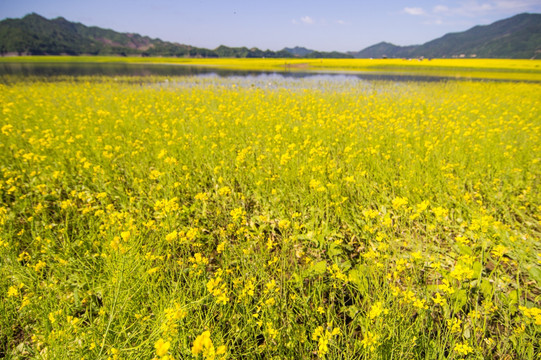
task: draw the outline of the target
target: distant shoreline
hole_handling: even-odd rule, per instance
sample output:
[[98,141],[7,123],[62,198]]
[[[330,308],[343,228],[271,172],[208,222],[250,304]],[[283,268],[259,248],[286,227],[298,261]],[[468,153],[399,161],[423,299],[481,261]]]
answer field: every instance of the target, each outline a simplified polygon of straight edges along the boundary
[[541,80],[541,60],[511,59],[435,59],[422,61],[403,59],[261,59],[235,58],[184,58],[164,57],[116,56],[71,56],[41,55],[39,56],[22,56],[0,57],[0,63],[111,63],[180,65],[196,66],[238,70],[271,71],[312,71],[369,72],[374,73],[378,72],[410,74],[434,76],[501,79],[532,80],[536,81]]

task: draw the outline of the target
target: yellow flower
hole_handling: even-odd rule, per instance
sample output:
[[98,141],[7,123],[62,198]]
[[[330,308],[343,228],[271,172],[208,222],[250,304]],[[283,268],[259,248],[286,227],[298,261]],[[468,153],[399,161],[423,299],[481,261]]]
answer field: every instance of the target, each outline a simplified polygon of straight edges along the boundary
[[206,349],[208,349],[213,346],[212,342],[210,338],[210,331],[205,331],[205,332],[195,338],[192,348],[192,354],[195,356],[202,352]]
[[209,199],[209,195],[208,194],[203,192],[204,193],[199,193],[195,195],[195,200],[205,201]]
[[283,219],[278,222],[278,227],[281,229],[288,229],[290,227],[291,223],[289,220],[285,220]]
[[465,356],[473,352],[473,348],[466,343],[462,343],[455,345],[454,351],[461,355]]
[[460,236],[458,236],[454,239],[459,243],[464,245],[468,245],[470,242],[470,241],[467,237],[459,235]]
[[460,263],[459,263],[455,265],[454,269],[450,272],[450,276],[458,280],[459,281],[467,280],[468,279],[472,279],[474,275],[474,273],[472,269]]
[[195,339],[192,348],[192,355],[197,357],[200,353],[205,360],[214,360],[216,356],[225,355],[226,351],[226,345],[219,346],[216,350],[210,337],[210,331],[205,331]]
[[415,299],[413,303],[414,306],[420,309],[428,309],[428,306],[426,304],[424,299]]
[[379,211],[378,210],[370,209],[366,209],[362,211],[363,215],[364,216],[369,219],[373,219],[377,217],[379,215]]
[[240,207],[239,207],[232,210],[231,210],[230,214],[232,217],[234,221],[241,219],[246,215],[246,212]]
[[500,244],[498,245],[496,245],[492,250],[491,254],[496,258],[500,258],[504,256],[509,250],[508,248]]
[[130,231],[124,231],[122,232],[121,233],[121,237],[124,241],[128,241],[131,235]]
[[14,286],[10,286],[8,290],[7,297],[14,297],[18,296],[18,288]]
[[523,313],[526,318],[534,320],[536,325],[541,325],[541,309],[533,307],[532,308],[528,308],[523,306],[518,307]]
[[377,347],[379,345],[378,340],[379,340],[379,336],[369,331],[367,331],[361,343],[365,349],[367,349],[370,351],[374,351]]
[[436,219],[440,221],[448,215],[449,210],[442,207],[436,207],[432,209],[432,211],[436,217]]
[[382,302],[376,302],[371,308],[368,315],[370,319],[374,319],[378,317],[379,315],[383,313],[386,314],[388,313],[388,309],[385,309],[383,306]]
[[34,264],[34,268],[36,272],[40,272],[42,269],[46,267],[46,263],[44,261],[40,260],[39,260],[35,266]]
[[269,298],[269,299],[265,301],[265,304],[269,306],[273,306],[276,302],[274,298]]
[[426,210],[428,207],[430,203],[428,200],[425,200],[420,203],[416,205],[416,212],[419,213],[420,213]]
[[438,285],[438,288],[444,292],[449,293],[447,294],[452,294],[455,292],[454,288],[452,288],[448,280],[447,279],[443,279],[442,282],[442,284]]
[[218,245],[216,250],[218,253],[222,253],[224,251],[226,243],[225,241],[224,241],[219,244]]
[[392,204],[393,208],[397,210],[404,206],[408,204],[408,202],[407,198],[395,197],[397,198],[393,199]]
[[164,174],[159,171],[154,169],[150,171],[149,176],[150,179],[155,180],[159,178],[159,177],[163,175]]
[[166,235],[165,239],[167,240],[165,241],[171,242],[176,239],[177,239],[178,235],[178,232],[176,231],[174,231]]
[[457,333],[461,331],[461,326],[462,322],[460,319],[454,318],[452,319],[447,319],[447,325],[450,329],[451,333]]
[[216,355],[222,355],[226,353],[227,347],[224,345],[222,345],[218,347],[216,351]]
[[225,186],[218,189],[218,195],[222,196],[226,196],[230,194],[231,193],[231,189],[229,187]]
[[446,299],[444,297],[443,298],[439,292],[436,292],[435,295],[435,297],[432,297],[432,301],[433,300],[435,304],[437,304],[441,306],[445,306],[447,303]]
[[335,328],[330,331],[332,324],[328,322],[327,329],[324,329],[323,326],[318,326],[315,330],[311,338],[318,341],[318,356],[322,358],[327,354],[328,350],[328,345],[332,337],[336,335],[340,335],[341,332],[339,328]]
[[4,135],[8,136],[13,130],[13,126],[11,124],[7,124],[3,126],[2,125],[1,131]]
[[169,350],[170,346],[171,345],[169,341],[165,342],[161,337],[155,344],[154,346],[156,350],[156,354],[161,357],[166,355]]

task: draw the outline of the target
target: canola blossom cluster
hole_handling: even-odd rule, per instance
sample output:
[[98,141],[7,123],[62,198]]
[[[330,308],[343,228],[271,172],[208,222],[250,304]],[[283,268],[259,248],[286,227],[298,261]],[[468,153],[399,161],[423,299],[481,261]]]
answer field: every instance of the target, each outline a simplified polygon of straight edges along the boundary
[[541,355],[541,84],[522,82],[409,82],[309,79],[174,78],[69,77],[46,81],[37,78],[0,83],[0,357],[52,359],[338,359],[491,359],[533,359]]

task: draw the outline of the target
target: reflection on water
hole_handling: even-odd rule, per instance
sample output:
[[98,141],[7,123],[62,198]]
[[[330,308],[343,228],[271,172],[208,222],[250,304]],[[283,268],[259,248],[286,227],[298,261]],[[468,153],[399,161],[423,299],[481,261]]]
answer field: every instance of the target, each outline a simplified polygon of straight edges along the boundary
[[16,63],[0,63],[0,77],[29,77],[48,78],[52,79],[59,76],[171,76],[232,77],[246,77],[264,79],[270,78],[281,79],[310,78],[316,80],[326,81],[330,80],[343,81],[348,79],[367,80],[386,80],[398,82],[407,81],[420,81],[427,82],[457,80],[476,80],[468,78],[434,76],[393,73],[360,72],[320,71],[265,71],[243,70],[233,70],[198,66],[170,64],[99,63],[30,63],[18,62]]
[[180,66],[152,64],[106,63],[0,63],[0,75],[27,76],[45,77],[66,76],[190,76],[210,73],[209,69],[184,66]]

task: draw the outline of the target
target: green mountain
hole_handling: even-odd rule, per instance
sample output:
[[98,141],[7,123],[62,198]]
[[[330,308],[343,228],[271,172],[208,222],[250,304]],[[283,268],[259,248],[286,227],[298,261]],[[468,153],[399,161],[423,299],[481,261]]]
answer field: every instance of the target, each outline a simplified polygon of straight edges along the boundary
[[302,47],[297,46],[293,48],[284,48],[283,51],[285,51],[295,56],[302,57],[314,52],[314,50],[309,49]]
[[349,53],[358,58],[400,57],[405,58],[416,57],[439,58],[464,57],[497,58],[541,58],[541,14],[534,14],[524,13],[483,26],[476,26],[464,32],[450,33],[421,45],[413,46],[398,46],[388,43],[380,43],[367,48],[356,53]]
[[71,22],[61,17],[50,20],[36,14],[30,14],[21,19],[6,19],[0,22],[0,54],[13,53],[35,55],[54,55],[63,54],[78,55],[82,54],[101,55],[109,55],[113,54],[126,55],[138,54],[145,55],[180,56],[216,56],[212,50],[198,48],[164,41],[130,33],[119,33],[112,30],[95,27],[88,27],[82,24]]
[[405,47],[399,46],[386,42],[381,42],[366,48],[361,51],[356,53],[352,52],[351,54],[355,57],[360,58],[377,58],[388,57],[392,58],[399,57],[408,57],[403,55],[412,51],[418,46],[409,46]]
[[[61,54],[78,55],[86,54],[95,55],[133,55],[152,56],[199,57],[286,58],[298,56],[285,50],[278,51],[262,50],[255,48],[221,46],[212,50],[164,41],[130,33],[120,33],[112,30],[86,26],[82,24],[71,22],[61,17],[50,20],[36,14],[30,14],[21,19],[6,19],[0,22],[0,54],[49,55],[57,55]],[[333,57],[353,57],[350,55],[336,52],[328,53],[319,53],[310,51],[306,56]]]

